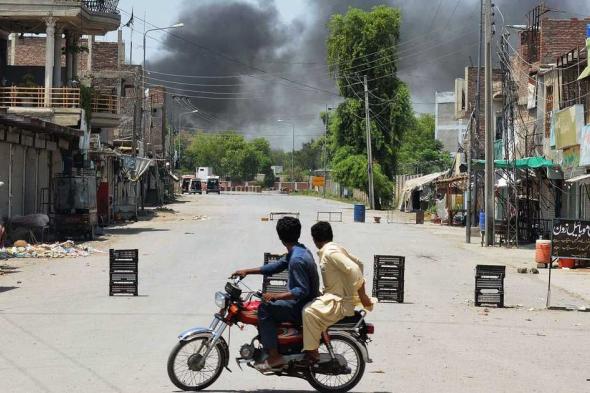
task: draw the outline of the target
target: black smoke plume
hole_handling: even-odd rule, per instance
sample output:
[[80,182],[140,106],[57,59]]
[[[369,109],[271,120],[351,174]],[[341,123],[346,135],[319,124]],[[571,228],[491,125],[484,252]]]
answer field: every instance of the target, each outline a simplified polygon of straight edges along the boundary
[[[417,113],[433,111],[434,92],[452,90],[455,78],[463,76],[465,66],[477,64],[480,8],[480,0],[301,0],[306,6],[305,18],[287,21],[281,18],[275,1],[217,0],[213,1],[186,1],[178,16],[187,26],[176,33],[182,40],[170,35],[166,40],[164,55],[148,68],[162,73],[201,76],[240,76],[229,78],[186,78],[150,73],[150,84],[165,84],[173,94],[191,96],[191,101],[202,113],[191,117],[194,126],[211,132],[234,129],[249,135],[267,137],[274,146],[291,149],[290,127],[276,123],[277,119],[287,119],[296,125],[297,145],[323,133],[319,112],[339,102],[334,82],[328,75],[326,61],[327,22],[333,13],[345,13],[350,6],[366,10],[381,4],[399,7],[402,13],[401,41],[398,48],[399,66],[398,76],[410,86]],[[527,24],[527,12],[540,3],[536,0],[496,0],[499,10],[495,15],[496,30],[504,24]],[[590,14],[590,2],[575,0],[555,0],[545,2],[553,11],[547,15],[553,18],[582,17]]]

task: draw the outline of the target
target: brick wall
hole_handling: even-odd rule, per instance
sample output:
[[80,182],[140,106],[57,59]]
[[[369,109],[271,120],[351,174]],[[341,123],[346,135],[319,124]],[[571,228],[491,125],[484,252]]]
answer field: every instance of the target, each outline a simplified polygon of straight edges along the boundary
[[[45,37],[28,37],[18,38],[16,48],[15,65],[40,66],[45,66]],[[118,70],[119,55],[118,42],[100,42],[95,41],[92,48],[93,54],[93,71],[108,70]],[[88,52],[81,52],[79,56],[79,71],[87,70]],[[80,39],[80,46],[88,48],[88,39]],[[61,60],[62,67],[65,67],[65,53]],[[9,52],[9,63],[10,61],[10,50]]]
[[543,19],[541,22],[541,35],[540,60],[542,64],[547,64],[556,63],[557,57],[574,49],[578,46],[582,48],[585,47],[586,31],[586,25],[590,23],[590,17],[583,19],[568,19],[564,20],[550,19]]
[[[477,67],[466,67],[465,74],[465,81],[467,89],[466,96],[466,116],[468,121],[472,111],[476,108],[477,96]],[[474,139],[473,145],[476,151],[483,152],[484,150],[485,132],[485,73],[483,66],[480,72],[480,81],[481,99],[480,104],[479,127],[477,134],[477,140],[480,140],[478,145]],[[499,89],[498,84],[502,79],[502,75],[500,70],[494,69],[492,74],[492,78],[494,87],[493,89],[495,94]]]
[[[39,37],[24,37],[22,38],[17,38],[16,45],[16,53],[14,65],[25,66],[45,66],[45,38]],[[9,50],[8,58],[9,64],[12,62],[11,55],[11,51]]]
[[116,42],[94,42],[93,49],[93,65],[92,67],[93,71],[102,70],[114,70],[118,69],[119,65],[119,61],[118,54],[119,56],[118,43]]

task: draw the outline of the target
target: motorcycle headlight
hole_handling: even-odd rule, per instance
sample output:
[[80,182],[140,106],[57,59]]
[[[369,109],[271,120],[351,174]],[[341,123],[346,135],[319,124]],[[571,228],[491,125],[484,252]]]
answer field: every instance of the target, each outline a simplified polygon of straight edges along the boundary
[[216,292],[215,297],[215,301],[216,305],[220,308],[225,308],[227,305],[227,301],[228,299],[226,294],[222,292]]

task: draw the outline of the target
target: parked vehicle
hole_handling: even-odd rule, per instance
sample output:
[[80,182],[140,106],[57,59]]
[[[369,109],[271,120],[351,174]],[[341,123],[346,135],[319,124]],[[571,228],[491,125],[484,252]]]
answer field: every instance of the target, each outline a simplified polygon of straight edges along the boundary
[[193,194],[202,194],[202,184],[200,179],[192,179],[190,183],[190,193]]
[[[266,376],[281,376],[305,379],[319,392],[346,392],[356,386],[363,376],[366,363],[371,363],[366,346],[371,341],[368,335],[375,333],[373,325],[366,323],[364,311],[359,311],[352,317],[346,318],[330,328],[324,333],[320,350],[320,362],[310,366],[301,352],[303,345],[302,327],[287,323],[281,325],[278,330],[279,350],[287,363],[279,370],[259,371]],[[239,284],[242,279],[238,278],[226,284],[225,291],[215,293],[215,301],[220,310],[215,316],[208,328],[199,327],[186,330],[179,335],[179,342],[173,349],[169,357],[167,367],[169,377],[176,387],[186,391],[202,390],[213,384],[220,376],[224,368],[229,370],[229,347],[223,336],[226,328],[239,324],[257,326],[258,321],[257,312],[262,300],[262,292],[243,292]],[[241,346],[236,362],[241,369],[242,363],[255,369],[254,364],[265,360],[265,353],[256,334],[250,343],[246,343]]]
[[215,193],[220,194],[220,188],[219,179],[217,178],[209,178],[207,181],[207,185],[206,194],[213,193]]
[[181,194],[190,193],[190,188],[192,180],[195,179],[195,176],[191,175],[183,175],[182,178],[181,189]]

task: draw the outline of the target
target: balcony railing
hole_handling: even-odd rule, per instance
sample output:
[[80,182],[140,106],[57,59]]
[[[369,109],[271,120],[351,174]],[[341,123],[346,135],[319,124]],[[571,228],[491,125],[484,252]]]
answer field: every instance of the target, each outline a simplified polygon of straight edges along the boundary
[[[45,89],[42,87],[0,87],[0,107],[45,108]],[[50,108],[80,108],[80,88],[51,88],[51,97]],[[105,113],[118,114],[118,96],[98,94],[93,94],[91,107],[93,113]]]
[[82,4],[91,12],[111,14],[119,14],[118,7],[119,0],[82,0]]
[[119,100],[117,96],[109,95],[95,95],[92,100],[92,113],[103,113],[118,114],[118,104]]

